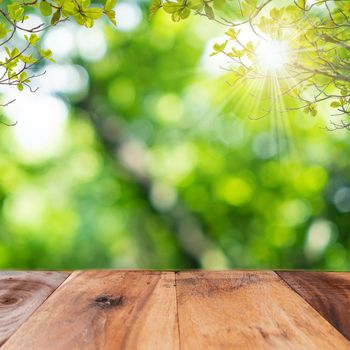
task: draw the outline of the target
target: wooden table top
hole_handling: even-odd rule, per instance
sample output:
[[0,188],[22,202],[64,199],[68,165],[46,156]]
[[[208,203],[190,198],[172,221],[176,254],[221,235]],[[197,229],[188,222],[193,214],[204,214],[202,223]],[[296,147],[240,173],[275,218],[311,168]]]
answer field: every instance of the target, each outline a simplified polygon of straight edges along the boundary
[[99,270],[95,271],[55,272],[19,272],[7,271],[0,272],[0,346],[1,350],[110,349],[172,350],[233,349],[318,349],[350,349],[350,273],[286,271],[197,271],[181,272]]

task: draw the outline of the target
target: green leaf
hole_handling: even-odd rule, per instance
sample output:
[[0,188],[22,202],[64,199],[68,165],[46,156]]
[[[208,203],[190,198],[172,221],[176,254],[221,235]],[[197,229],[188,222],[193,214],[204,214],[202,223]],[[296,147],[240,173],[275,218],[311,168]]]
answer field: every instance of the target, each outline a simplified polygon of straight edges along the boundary
[[213,5],[214,9],[219,10],[223,10],[225,8],[226,0],[213,0]]
[[216,43],[213,45],[213,48],[214,52],[209,56],[213,56],[221,52],[223,52],[228,42],[227,39],[224,43],[220,44]]
[[74,15],[74,18],[76,22],[80,25],[85,25],[86,19],[86,17],[81,15],[82,14],[78,13]]
[[105,11],[107,12],[113,9],[114,9],[114,8],[116,4],[116,0],[107,0],[104,7]]
[[187,7],[184,8],[179,11],[179,15],[181,19],[185,19],[188,18],[191,12],[191,10]]
[[52,12],[52,8],[50,4],[47,1],[43,0],[40,3],[40,8],[39,6],[40,11],[43,16],[50,16]]
[[29,38],[26,34],[25,37],[26,41],[32,46],[36,46],[35,45],[39,40],[39,39],[38,35],[34,34],[31,34]]
[[243,56],[244,56],[245,52],[245,50],[244,49],[240,50],[238,50],[233,47],[231,48],[232,52],[230,53],[230,57],[234,57],[239,58]]
[[54,25],[58,23],[60,19],[61,15],[61,11],[59,8],[53,15],[51,19],[51,24]]
[[116,20],[116,14],[114,10],[110,10],[106,12],[105,13],[105,14],[111,22],[115,25],[117,25]]
[[234,28],[230,28],[227,32],[225,32],[226,35],[230,37],[231,41],[232,40],[236,39],[237,35],[238,34]]
[[76,15],[78,13],[79,9],[76,3],[71,0],[65,0],[62,6],[62,13],[67,17]]
[[208,19],[213,20],[215,18],[213,10],[206,2],[204,8],[205,13],[208,18]]
[[10,52],[9,49],[6,50],[10,57],[13,58],[17,56],[18,56],[19,52],[19,49],[17,48],[13,48]]
[[94,21],[93,19],[86,16],[80,15],[81,14],[74,16],[74,17],[77,22],[78,23],[86,27],[86,28],[90,28],[93,27]]
[[[89,0],[81,0],[81,7],[84,9],[89,7],[91,3],[91,1]],[[78,2],[80,1],[78,0],[77,0]]]
[[27,56],[23,55],[20,56],[20,60],[24,63],[31,64],[37,62],[37,59],[32,56],[32,54],[31,54]]
[[20,3],[12,3],[7,6],[8,11],[8,15],[11,20],[16,21],[20,21],[23,19],[24,13],[24,9]]
[[175,22],[177,22],[181,20],[181,18],[178,11],[176,12],[171,15],[172,20]]
[[152,0],[150,6],[150,13],[149,15],[150,19],[153,18],[153,17],[156,13],[162,6],[161,0]]
[[341,103],[336,101],[334,101],[329,105],[333,108],[337,108],[341,107]]
[[49,49],[45,50],[43,49],[39,49],[39,52],[42,58],[49,60],[52,62],[53,62],[55,61],[51,58],[52,54],[52,51]]
[[204,5],[204,1],[202,0],[190,0],[188,3],[188,5],[191,9],[200,11],[201,10],[203,9]]
[[19,77],[19,81],[24,82],[26,80],[27,74],[26,72],[22,72]]
[[283,13],[283,10],[278,10],[280,9],[273,8],[272,10],[271,8],[270,14],[271,18],[275,19],[273,20],[278,20],[282,17]]
[[177,2],[165,2],[163,5],[163,7],[164,11],[170,14],[172,14],[176,12],[181,8],[182,4],[181,4]]
[[6,27],[4,23],[0,23],[0,38],[4,38],[7,34],[9,30]]
[[100,18],[103,12],[104,11],[100,8],[88,8],[83,11],[83,12],[85,15],[87,17],[95,20]]
[[305,9],[306,5],[306,0],[297,0],[294,2],[298,5],[297,6],[303,9]]

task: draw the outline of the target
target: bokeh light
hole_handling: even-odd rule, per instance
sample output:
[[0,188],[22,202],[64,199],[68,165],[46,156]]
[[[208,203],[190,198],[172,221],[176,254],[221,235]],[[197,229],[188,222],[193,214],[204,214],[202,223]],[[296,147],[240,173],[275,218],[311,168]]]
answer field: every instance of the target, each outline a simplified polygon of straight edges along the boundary
[[[262,98],[253,106],[258,97],[250,82],[232,86],[228,72],[221,68],[228,61],[218,55],[210,57],[214,42],[220,41],[218,27],[197,15],[176,24],[165,14],[160,12],[150,21],[145,3],[124,1],[116,5],[117,29],[103,21],[89,31],[68,22],[53,28],[43,35],[44,47],[52,47],[56,62],[39,68],[47,74],[32,81],[39,89],[36,93],[20,92],[1,86],[2,101],[17,100],[3,110],[4,121],[17,122],[16,126],[0,128],[0,206],[0,267],[5,268],[170,268],[202,268],[213,269],[238,268],[306,268],[349,269],[350,187],[349,155],[350,137],[346,130],[330,132],[322,128],[331,111],[327,105],[316,118],[294,111],[261,117],[269,104]],[[247,43],[255,38],[248,25],[242,32],[242,40]],[[265,55],[263,65],[279,66],[282,62]]]

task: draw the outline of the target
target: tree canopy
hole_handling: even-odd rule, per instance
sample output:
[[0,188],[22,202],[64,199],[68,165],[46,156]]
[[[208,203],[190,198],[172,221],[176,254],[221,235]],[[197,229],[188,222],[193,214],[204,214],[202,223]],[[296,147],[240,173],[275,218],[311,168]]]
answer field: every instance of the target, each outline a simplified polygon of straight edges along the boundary
[[[231,72],[232,77],[229,84],[233,89],[238,82],[254,82],[254,88],[252,92],[256,101],[270,100],[268,108],[257,112],[256,119],[272,113],[282,113],[292,110],[301,110],[314,116],[327,103],[334,110],[332,114],[342,118],[330,121],[333,128],[350,128],[350,122],[347,118],[350,106],[350,79],[349,74],[350,46],[349,42],[350,8],[348,1],[330,0],[309,1],[303,0],[286,1],[270,0],[237,0],[236,3],[225,0],[181,0],[171,1],[153,0],[150,7],[151,18],[160,8],[171,15],[172,20],[176,22],[187,19],[191,14],[203,16],[222,25],[226,38],[214,45],[212,55],[225,55],[228,63],[222,68]],[[108,0],[102,5],[85,0],[36,0],[28,1],[8,0],[1,5],[0,36],[6,55],[0,63],[2,67],[0,85],[15,85],[20,91],[25,87],[34,90],[30,85],[31,79],[39,74],[31,69],[41,60],[52,60],[52,50],[40,48],[40,40],[38,33],[56,24],[72,19],[80,25],[90,28],[94,25],[94,21],[104,15],[115,25],[115,0]],[[45,18],[43,22],[34,26],[30,26],[30,15],[37,10]],[[15,32],[20,32],[25,40],[24,44],[13,43]],[[251,31],[248,39],[246,31]]]
[[[20,92],[14,87],[5,90],[4,100],[18,97],[17,101],[3,110],[9,121],[19,120],[15,128],[0,128],[0,266],[4,268],[164,268],[283,268],[350,269],[349,213],[350,207],[349,135],[345,129],[330,133],[318,127],[331,109],[327,100],[327,108],[318,110],[318,118],[293,110],[251,123],[248,118],[269,109],[272,103],[264,98],[252,109],[260,79],[242,79],[232,87],[226,83],[237,78],[232,71],[219,70],[219,74],[206,64],[228,56],[220,53],[211,57],[213,39],[223,33],[222,44],[229,29],[202,16],[190,16],[181,22],[173,22],[170,15],[161,9],[149,22],[149,3],[124,1],[116,12],[137,14],[134,26],[125,30],[121,19],[117,28],[99,20],[91,29],[69,23],[50,27],[46,35],[40,36],[43,47],[52,47],[57,63],[45,62],[46,75],[35,80],[40,88],[34,95],[26,89]],[[237,4],[236,15],[240,18],[239,2],[231,2]],[[245,29],[244,25],[239,35],[244,39]],[[295,102],[286,98],[285,104]]]
[[[214,45],[212,55],[226,55],[228,63],[224,68],[232,72],[232,84],[233,88],[237,82],[248,81],[261,82],[254,85],[259,94],[258,100],[266,98],[270,100],[270,106],[267,111],[260,112],[260,116],[268,115],[275,108],[281,113],[294,109],[300,109],[316,117],[318,109],[328,103],[334,110],[334,115],[344,117],[337,121],[332,121],[332,126],[336,128],[342,127],[349,128],[350,124],[347,117],[350,112],[350,78],[349,74],[350,52],[350,5],[348,1],[330,0],[317,0],[313,1],[299,0],[290,1],[256,0],[238,0],[236,5],[232,1],[218,0],[182,0],[161,2],[156,0],[151,7],[151,12],[161,8],[176,21],[185,20],[191,13],[202,16],[222,24],[227,39]],[[251,33],[247,39],[247,32]],[[293,101],[297,100],[297,106]]]
[[[5,52],[4,56],[0,62],[1,69],[0,74],[0,85],[7,85],[16,86],[20,91],[27,87],[32,91],[36,91],[30,85],[32,78],[38,76],[33,70],[39,61],[46,60],[52,60],[52,53],[51,49],[42,49],[40,45],[40,40],[39,33],[46,30],[50,26],[54,26],[59,23],[72,19],[80,25],[90,28],[94,25],[94,21],[104,15],[114,24],[116,24],[114,7],[117,0],[106,0],[103,6],[96,4],[91,4],[91,0],[31,0],[25,1],[11,0],[7,0],[0,5],[0,45]],[[31,16],[38,11],[43,18],[42,23],[32,25]],[[16,32],[25,42],[17,42],[15,36]]]

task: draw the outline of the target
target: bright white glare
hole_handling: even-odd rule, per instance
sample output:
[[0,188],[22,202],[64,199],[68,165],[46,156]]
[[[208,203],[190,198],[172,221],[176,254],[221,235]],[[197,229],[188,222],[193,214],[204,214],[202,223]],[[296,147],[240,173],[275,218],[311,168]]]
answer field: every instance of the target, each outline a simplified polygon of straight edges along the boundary
[[[260,41],[261,39],[252,28],[250,24],[247,23],[240,26],[239,39],[240,43],[244,44],[242,45],[246,45],[250,42],[255,45],[257,45]],[[236,45],[236,49],[241,49],[241,47],[240,45]]]
[[43,46],[45,50],[49,48],[53,50],[54,57],[55,59],[66,58],[70,56],[75,53],[76,47],[74,36],[74,26],[70,26],[70,28],[65,26],[59,26],[51,28],[48,32],[44,39]]
[[87,88],[88,82],[88,74],[84,68],[80,66],[76,65],[67,65],[49,64],[45,69],[46,73],[35,81],[40,87],[40,89],[46,92],[63,93],[74,94],[83,91]]
[[102,30],[97,25],[92,28],[87,29],[85,28],[79,28],[77,35],[77,43],[80,55],[84,60],[89,61],[97,61],[103,58],[107,50],[107,46],[104,34]]
[[117,29],[121,30],[122,31],[130,31],[134,29],[138,26],[142,19],[142,14],[140,9],[136,4],[128,3],[121,3],[116,5],[115,9],[116,13]]
[[326,3],[328,4],[322,3],[318,0],[307,0],[306,3],[306,8],[310,8],[312,5],[312,9],[316,10],[318,13],[321,9],[322,12],[326,12],[327,11],[332,10],[337,6],[336,1],[330,1]]
[[79,28],[75,25],[68,23],[64,26],[60,26],[50,29],[44,39],[43,45],[44,49],[51,48],[55,59],[66,59],[76,54],[77,50],[82,58],[86,61],[98,61],[105,56],[107,49],[107,45],[103,31],[98,25],[88,29],[83,27]]
[[307,238],[304,249],[305,254],[312,260],[319,258],[327,247],[330,242],[334,228],[334,224],[326,220],[320,219],[312,223],[307,233]]
[[261,41],[258,46],[256,50],[257,62],[261,67],[263,69],[270,72],[277,72],[281,70],[285,66],[288,61],[289,57],[289,51],[288,47],[286,43],[282,41],[271,40],[269,41]]
[[17,121],[17,125],[12,128],[16,144],[20,153],[27,161],[36,160],[48,157],[56,153],[60,148],[63,138],[64,128],[68,112],[67,108],[63,101],[55,97],[40,93],[33,94],[29,92],[22,92],[18,97],[18,99],[6,108],[6,112],[12,121]]

